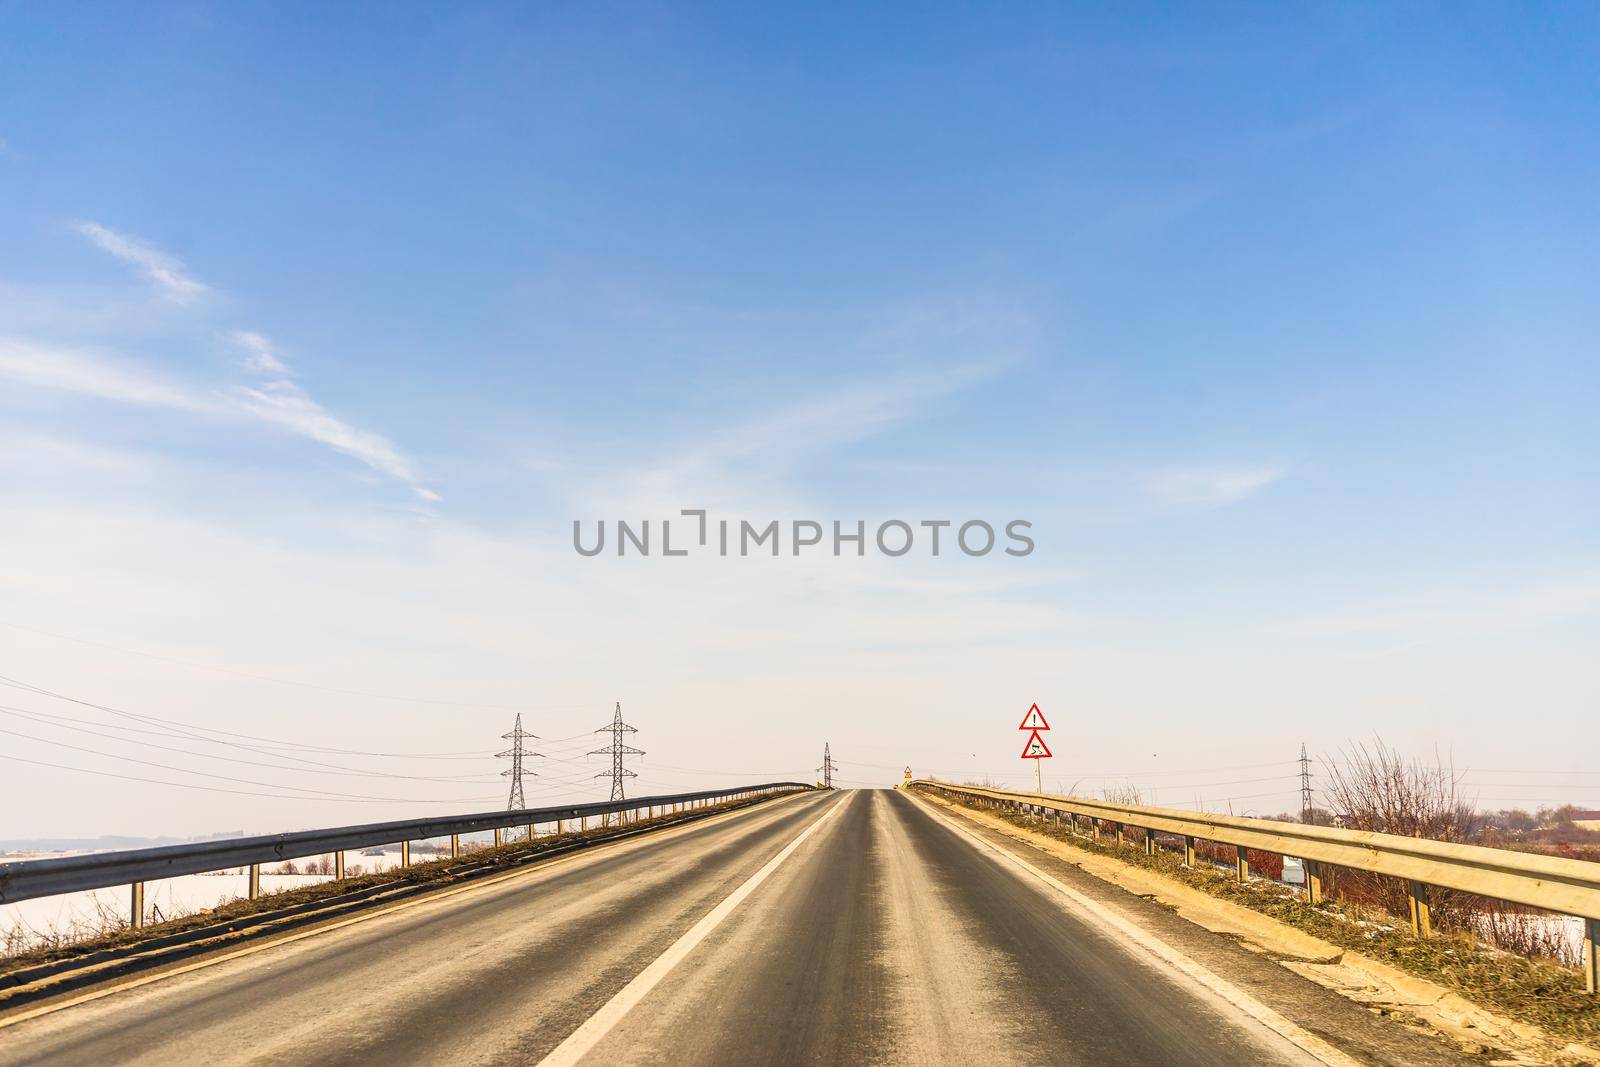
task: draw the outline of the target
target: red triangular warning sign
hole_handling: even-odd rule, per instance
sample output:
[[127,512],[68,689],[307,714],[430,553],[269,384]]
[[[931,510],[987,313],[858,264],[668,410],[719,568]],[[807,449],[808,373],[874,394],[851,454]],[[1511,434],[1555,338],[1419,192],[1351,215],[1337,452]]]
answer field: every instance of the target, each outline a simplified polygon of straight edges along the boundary
[[1052,755],[1040,733],[1035,729],[1030,734],[1021,757],[1035,759],[1048,758]]
[[1049,730],[1050,727],[1038,705],[1034,702],[1017,729],[1022,730]]

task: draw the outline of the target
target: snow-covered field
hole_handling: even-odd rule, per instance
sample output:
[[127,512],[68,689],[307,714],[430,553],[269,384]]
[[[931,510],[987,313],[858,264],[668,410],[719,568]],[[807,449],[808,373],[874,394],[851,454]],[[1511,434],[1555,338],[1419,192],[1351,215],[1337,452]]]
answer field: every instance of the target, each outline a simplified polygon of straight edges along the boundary
[[[14,931],[21,930],[24,943],[37,942],[42,934],[78,932],[85,935],[128,919],[130,889],[124,886],[35,899],[0,906],[0,944],[13,943]],[[242,868],[229,871],[184,876],[145,883],[147,922],[188,914],[247,895],[247,874]],[[330,880],[330,874],[281,874],[281,864],[262,867],[262,892],[268,894]],[[400,866],[400,852],[396,849],[370,856],[354,850],[346,855],[347,870],[354,874],[356,867],[367,872]],[[0,855],[0,862],[59,857],[65,853]],[[433,855],[412,851],[413,863],[433,859]],[[304,868],[305,859],[296,864]]]

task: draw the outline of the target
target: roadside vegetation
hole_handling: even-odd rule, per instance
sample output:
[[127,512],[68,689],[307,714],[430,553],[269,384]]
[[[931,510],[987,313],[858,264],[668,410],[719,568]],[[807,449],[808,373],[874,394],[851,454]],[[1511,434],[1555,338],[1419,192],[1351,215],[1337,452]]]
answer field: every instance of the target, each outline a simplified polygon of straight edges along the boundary
[[[1593,1042],[1600,1037],[1600,998],[1586,992],[1579,967],[1581,947],[1567,918],[1475,895],[1434,888],[1431,898],[1435,935],[1421,940],[1410,933],[1406,885],[1397,879],[1341,868],[1325,868],[1326,902],[1311,907],[1298,887],[1283,883],[1283,856],[1250,850],[1250,882],[1237,881],[1233,847],[1197,840],[1197,855],[1208,861],[1191,868],[1182,864],[1182,839],[1158,833],[1156,855],[1145,855],[1136,830],[1121,847],[1108,832],[1099,840],[1020,814],[964,805],[1028,831],[1148,869],[1289,924],[1329,942],[1435,982],[1510,1018],[1535,1024],[1563,1039]],[[1312,822],[1591,860],[1594,834],[1571,824],[1572,809],[1479,814],[1459,794],[1459,778],[1447,765],[1409,760],[1379,741],[1349,749],[1339,761],[1326,761],[1324,807],[1314,810]],[[1105,800],[1140,805],[1138,790],[1130,786],[1108,790]],[[1300,821],[1292,815],[1279,815],[1281,821]]]

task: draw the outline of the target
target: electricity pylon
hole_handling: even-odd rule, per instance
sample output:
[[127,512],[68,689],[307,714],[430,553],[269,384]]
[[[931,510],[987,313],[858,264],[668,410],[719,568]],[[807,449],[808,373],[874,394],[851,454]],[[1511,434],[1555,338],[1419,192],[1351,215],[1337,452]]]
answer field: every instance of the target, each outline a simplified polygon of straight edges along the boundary
[[524,739],[536,737],[524,732],[519,712],[512,730],[502,735],[503,739],[512,741],[511,747],[507,750],[496,754],[496,758],[510,758],[511,766],[501,772],[501,776],[510,778],[511,782],[507,810],[521,810],[526,808],[522,781],[524,774],[535,774],[524,769],[524,758],[528,756],[540,756],[541,754],[527,751],[524,746]]
[[[612,781],[610,800],[617,801],[625,799],[623,779],[638,776],[624,766],[624,755],[644,755],[643,751],[625,744],[623,738],[625,733],[636,733],[637,729],[622,720],[619,701],[616,705],[613,722],[595,731],[599,733],[610,733],[612,737],[611,745],[588,754],[607,754],[612,756],[612,769],[594,776],[598,778],[610,777]],[[607,825],[610,821],[609,814],[606,818]]]
[[1302,742],[1299,760],[1300,767],[1301,823],[1309,824],[1313,818],[1312,774],[1305,744]]
[[817,770],[822,775],[823,787],[829,789],[833,788],[832,783],[832,774],[837,769],[837,765],[831,758],[831,753],[829,744],[825,742],[824,757],[824,762]]

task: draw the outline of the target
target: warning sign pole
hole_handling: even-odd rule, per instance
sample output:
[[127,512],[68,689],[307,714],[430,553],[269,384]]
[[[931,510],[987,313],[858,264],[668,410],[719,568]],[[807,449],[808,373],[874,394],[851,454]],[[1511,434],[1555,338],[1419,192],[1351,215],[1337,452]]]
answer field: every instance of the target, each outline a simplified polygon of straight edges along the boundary
[[1021,758],[1034,760],[1036,792],[1042,794],[1042,772],[1040,760],[1051,757],[1051,753],[1040,732],[1049,730],[1050,726],[1038,705],[1034,702],[1019,726],[1019,730],[1029,730],[1029,735]]

